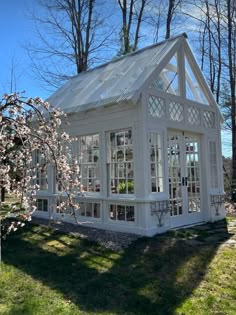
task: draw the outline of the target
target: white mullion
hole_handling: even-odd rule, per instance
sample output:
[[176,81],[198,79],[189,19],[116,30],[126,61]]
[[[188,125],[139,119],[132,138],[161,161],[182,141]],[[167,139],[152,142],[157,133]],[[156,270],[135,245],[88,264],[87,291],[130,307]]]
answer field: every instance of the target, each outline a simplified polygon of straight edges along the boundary
[[117,212],[118,212],[117,207],[117,203],[115,206],[115,219],[116,221],[118,217]]
[[184,53],[184,49],[182,46],[179,49],[178,53],[177,51],[177,57],[178,75],[178,81],[179,95],[184,98],[186,98],[186,86],[185,69],[185,62]]
[[84,202],[84,216],[87,217],[87,202]]
[[[119,162],[117,158],[118,147],[117,142],[117,135],[115,131],[115,149],[116,155],[115,164],[116,162],[115,167],[117,171],[117,173],[114,177],[114,180],[117,186],[116,185],[116,190],[119,184]],[[116,215],[117,213],[117,205],[116,207]],[[117,190],[117,194],[121,194],[118,192]]]
[[156,138],[156,134],[153,134],[153,141],[154,153],[155,173],[155,180],[156,188],[156,192],[158,192],[157,173],[157,151],[156,153],[157,147]]
[[[178,167],[176,182],[176,188],[177,192],[178,195],[179,184],[179,182],[177,182],[177,179],[180,180],[180,184],[181,185],[181,173],[180,160],[178,159],[179,164]],[[180,197],[177,195],[176,197],[177,203],[177,215],[180,215],[180,209],[179,200],[180,198],[181,197],[182,200],[182,191],[181,191],[181,195]],[[176,150],[176,155],[180,157],[180,146],[179,144],[179,149]],[[179,140],[179,136],[178,139],[178,143],[176,140],[176,148],[178,148]],[[180,190],[183,188],[180,185]],[[179,170],[180,172],[180,179],[179,176]],[[182,211],[183,213],[183,208]]]

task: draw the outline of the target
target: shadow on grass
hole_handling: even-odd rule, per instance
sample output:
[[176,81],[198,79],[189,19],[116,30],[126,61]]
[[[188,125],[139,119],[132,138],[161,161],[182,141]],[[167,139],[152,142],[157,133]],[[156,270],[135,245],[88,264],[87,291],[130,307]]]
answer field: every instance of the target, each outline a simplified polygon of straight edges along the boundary
[[[58,291],[64,295],[66,299],[78,305],[81,310],[87,312],[112,312],[116,314],[174,314],[177,307],[187,298],[203,279],[209,265],[215,254],[220,243],[206,243],[201,246],[194,246],[181,239],[173,238],[172,234],[150,238],[143,238],[136,241],[124,251],[115,253],[87,240],[71,238],[70,245],[64,253],[65,247],[54,252],[41,247],[43,241],[56,241],[60,246],[62,237],[69,237],[64,234],[52,231],[49,238],[48,233],[42,232],[38,241],[31,242],[32,232],[26,230],[16,235],[11,235],[3,245],[3,259],[5,263],[13,265],[30,275],[35,279],[42,281],[45,285]],[[221,225],[221,229],[227,231],[226,223]],[[45,230],[41,227],[37,233]]]

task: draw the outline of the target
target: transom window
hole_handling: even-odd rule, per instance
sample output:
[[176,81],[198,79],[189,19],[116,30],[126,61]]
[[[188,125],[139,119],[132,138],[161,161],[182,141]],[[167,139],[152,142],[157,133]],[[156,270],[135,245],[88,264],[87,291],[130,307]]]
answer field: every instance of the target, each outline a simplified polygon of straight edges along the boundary
[[163,172],[162,155],[162,151],[161,138],[160,134],[152,133],[150,133],[149,137],[150,149],[150,153],[151,173],[151,190],[153,193],[156,192],[163,192]]
[[110,132],[109,136],[108,147],[108,169],[109,179],[110,193],[117,194],[134,194],[134,174],[133,151],[133,138],[131,128],[126,130]]

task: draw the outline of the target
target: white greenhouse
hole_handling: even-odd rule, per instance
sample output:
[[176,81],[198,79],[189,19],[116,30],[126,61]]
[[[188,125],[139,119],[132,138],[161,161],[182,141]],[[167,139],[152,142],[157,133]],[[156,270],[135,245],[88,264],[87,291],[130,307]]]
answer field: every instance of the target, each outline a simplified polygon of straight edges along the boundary
[[[81,180],[85,193],[76,198],[81,207],[78,211],[78,220],[90,226],[103,229],[127,232],[150,236],[174,228],[222,219],[225,216],[220,127],[222,119],[219,109],[188,44],[186,34],[176,37],[119,58],[78,75],[70,80],[47,100],[67,113],[70,124],[66,131],[72,136],[78,136],[73,148],[78,154],[81,173]],[[74,223],[74,219],[68,213],[62,217],[53,206],[57,187],[52,169],[48,169],[47,181],[43,178],[36,179],[41,186],[37,196],[38,209],[35,215],[43,218],[52,217]]]

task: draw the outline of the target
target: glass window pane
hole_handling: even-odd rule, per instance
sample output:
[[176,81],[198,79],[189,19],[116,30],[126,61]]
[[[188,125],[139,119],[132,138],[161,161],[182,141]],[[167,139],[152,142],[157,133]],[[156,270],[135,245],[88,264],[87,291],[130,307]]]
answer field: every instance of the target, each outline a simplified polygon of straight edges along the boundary
[[126,206],[126,220],[129,221],[133,221],[131,222],[135,221],[134,207],[132,206]]
[[121,205],[117,205],[117,220],[125,221],[125,206]]
[[91,203],[87,203],[86,210],[86,216],[88,217],[92,217],[93,215],[93,210],[92,212],[93,208],[93,204]]
[[133,194],[134,192],[134,181],[132,180],[133,181],[129,180],[128,183],[128,192],[129,194]]
[[185,72],[186,82],[186,97],[189,99],[199,102],[203,104],[209,105],[205,92],[203,91],[199,82],[192,70],[192,68],[189,63],[188,59],[185,56],[185,68],[186,74]]
[[151,192],[163,192],[163,175],[162,154],[161,138],[160,134],[152,133],[149,135],[150,151],[150,164],[151,184]]
[[158,76],[156,80],[154,80],[150,87],[155,90],[159,91],[163,91],[167,93],[170,93],[175,95],[179,95],[179,79],[177,63],[177,55],[175,54],[169,62],[164,68]]
[[110,219],[112,220],[116,220],[116,205],[110,205]]
[[216,142],[214,141],[210,141],[209,144],[209,152],[210,166],[211,184],[211,188],[217,188],[218,186],[218,178],[217,163],[216,146]]
[[38,211],[42,211],[43,207],[42,206],[42,199],[37,199],[37,207]]
[[46,200],[43,200],[43,211],[48,211],[48,200],[44,199]]
[[94,205],[94,217],[96,218],[100,218],[100,204],[96,203]]
[[111,204],[109,208],[109,215],[111,220],[122,221],[130,222],[134,222],[135,220],[135,211],[134,206],[124,205],[117,205]]
[[134,185],[133,180],[134,176],[133,165],[133,158],[132,135],[132,130],[125,130],[121,131],[111,132],[110,134],[108,146],[108,160],[111,162],[108,164],[108,168],[109,182],[111,183],[110,190],[111,193],[126,194],[134,194]]
[[48,211],[48,200],[46,199],[37,199],[37,203],[36,201],[37,207],[37,211],[41,211],[46,212]]
[[92,135],[88,135],[79,137],[77,142],[79,150],[78,155],[78,159],[80,170],[80,181],[83,186],[83,190],[89,192],[100,192],[100,176],[99,153],[99,134]]
[[80,214],[81,216],[85,216],[86,206],[85,208],[85,204],[86,203],[82,202],[80,204]]

